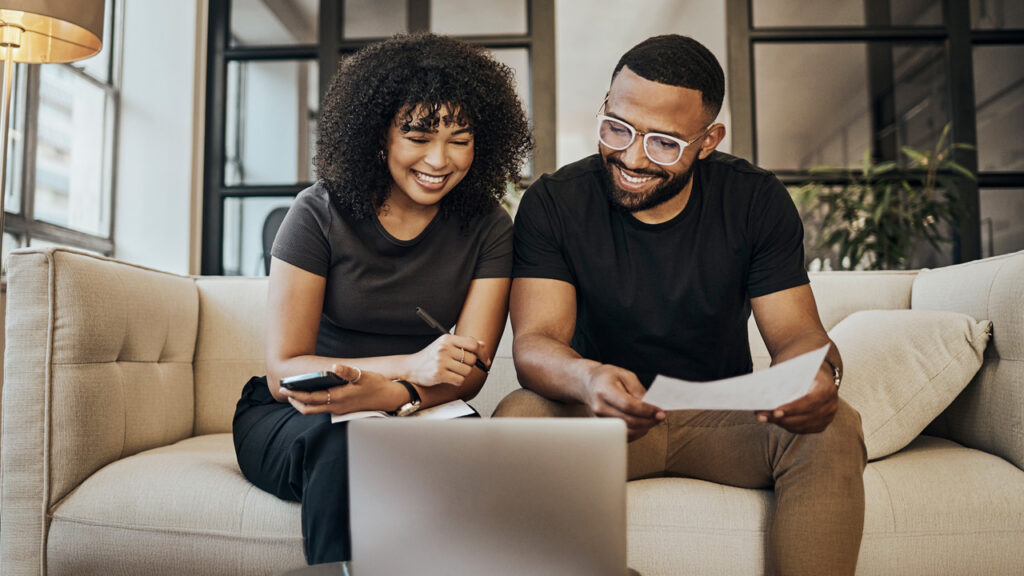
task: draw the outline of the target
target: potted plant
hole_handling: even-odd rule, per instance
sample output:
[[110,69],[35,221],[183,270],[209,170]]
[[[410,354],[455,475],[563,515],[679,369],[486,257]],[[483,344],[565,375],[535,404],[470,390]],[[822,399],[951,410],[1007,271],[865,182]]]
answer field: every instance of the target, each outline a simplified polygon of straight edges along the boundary
[[948,142],[950,128],[947,124],[932,150],[922,151],[903,146],[902,152],[909,162],[904,169],[895,161],[874,162],[869,151],[865,151],[860,171],[824,166],[809,170],[816,179],[793,190],[793,197],[805,221],[811,256],[836,257],[839,269],[897,269],[905,267],[922,238],[939,250],[940,244],[952,241],[952,228],[959,219],[977,216],[969,213],[960,196],[959,187],[966,179],[975,180],[975,175],[953,160],[953,150],[972,146]]

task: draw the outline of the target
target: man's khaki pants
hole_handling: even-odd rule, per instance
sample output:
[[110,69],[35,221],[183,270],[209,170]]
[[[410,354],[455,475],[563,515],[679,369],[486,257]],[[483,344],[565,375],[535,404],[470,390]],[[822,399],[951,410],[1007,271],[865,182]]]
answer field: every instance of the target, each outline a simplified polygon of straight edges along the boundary
[[[859,414],[841,399],[835,419],[824,432],[817,434],[792,434],[773,424],[759,423],[752,411],[667,411],[667,419],[628,446],[628,474],[630,480],[662,476],[678,476],[699,479],[737,487],[757,489],[775,487],[776,505],[770,532],[769,559],[775,573],[783,575],[854,575],[863,530],[864,512],[863,471],[867,460]],[[494,417],[561,417],[590,416],[586,407],[553,402],[526,390],[517,390],[502,400],[494,413]]]

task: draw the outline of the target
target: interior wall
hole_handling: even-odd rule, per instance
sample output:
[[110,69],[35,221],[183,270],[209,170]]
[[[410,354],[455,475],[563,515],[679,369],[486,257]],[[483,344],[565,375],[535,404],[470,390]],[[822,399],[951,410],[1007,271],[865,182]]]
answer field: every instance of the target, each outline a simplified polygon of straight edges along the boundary
[[192,178],[195,101],[197,18],[203,3],[198,0],[182,0],[174,2],[153,2],[149,0],[126,0],[124,12],[124,39],[114,227],[115,257],[159,269],[184,274],[189,272],[191,249]]
[[[672,33],[690,36],[704,44],[718,59],[722,67],[726,69],[726,27],[724,2],[711,2],[699,0],[635,0],[628,2],[617,0],[555,0],[556,35],[557,137],[556,160],[558,167],[597,152],[595,116],[609,85],[612,71],[621,55],[634,45],[651,36]],[[727,152],[731,150],[730,117],[727,94],[717,121],[726,124],[726,138],[717,149]]]

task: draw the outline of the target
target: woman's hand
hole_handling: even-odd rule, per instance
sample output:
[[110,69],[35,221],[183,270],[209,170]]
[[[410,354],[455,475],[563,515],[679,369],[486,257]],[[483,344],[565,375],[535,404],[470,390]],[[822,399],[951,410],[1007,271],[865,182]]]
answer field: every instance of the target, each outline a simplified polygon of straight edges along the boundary
[[333,372],[349,382],[323,390],[308,392],[280,388],[279,392],[296,410],[305,415],[325,413],[340,414],[368,410],[393,411],[408,400],[408,393],[402,385],[389,379],[378,373],[369,371],[361,371],[357,368],[336,363],[332,368]]
[[478,356],[483,356],[485,349],[484,343],[468,336],[445,334],[439,337],[427,347],[407,358],[407,380],[422,386],[431,386],[442,384],[462,385],[471,373]]

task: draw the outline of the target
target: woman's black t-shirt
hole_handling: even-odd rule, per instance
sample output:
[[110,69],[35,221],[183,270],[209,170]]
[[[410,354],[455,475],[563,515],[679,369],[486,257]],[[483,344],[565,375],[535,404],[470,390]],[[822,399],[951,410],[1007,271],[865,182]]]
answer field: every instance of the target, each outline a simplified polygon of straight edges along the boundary
[[422,307],[447,328],[456,323],[473,278],[510,277],[512,261],[512,222],[506,211],[496,204],[490,211],[476,218],[464,229],[456,216],[445,218],[438,214],[416,239],[398,240],[385,230],[375,215],[359,220],[335,206],[325,188],[318,183],[298,194],[283,222],[272,248],[272,256],[327,279],[325,298],[316,347],[317,355],[346,358],[415,353],[437,338],[437,333],[415,314],[416,307]]

